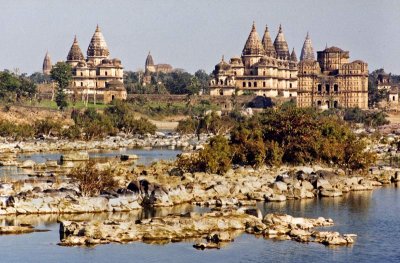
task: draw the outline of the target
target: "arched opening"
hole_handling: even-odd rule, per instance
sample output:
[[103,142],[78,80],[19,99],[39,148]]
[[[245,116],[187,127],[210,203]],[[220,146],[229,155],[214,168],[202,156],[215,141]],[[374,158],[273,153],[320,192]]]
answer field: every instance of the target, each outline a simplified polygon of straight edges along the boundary
[[325,87],[326,92],[329,93],[330,93],[330,85],[328,84],[326,84]]
[[80,72],[80,75],[83,76],[83,72]]
[[244,81],[242,84],[243,87],[246,87],[246,83]]
[[327,108],[330,108],[330,102],[328,101],[326,101]]
[[320,84],[318,84],[318,92],[322,92],[322,85]]
[[83,82],[81,82],[81,86],[83,87]]
[[223,89],[220,89],[219,91],[219,95],[221,95],[222,97],[223,93]]
[[266,86],[266,82],[264,80],[263,85],[264,89]]
[[395,101],[395,96],[394,97],[393,95],[392,100]]
[[289,87],[292,88],[292,83],[291,84],[290,82]]
[[257,87],[257,82],[254,82],[254,87]]
[[223,80],[221,78],[220,82],[220,85],[223,85]]
[[263,76],[267,75],[266,74],[265,70],[264,72],[263,70]]
[[322,104],[322,102],[321,101],[317,101],[317,105],[319,108]]
[[107,70],[105,73],[105,76],[109,75],[108,74]]
[[251,82],[248,82],[248,87],[251,87]]
[[113,100],[111,101],[115,100],[115,95],[112,95],[111,99]]
[[338,84],[334,84],[334,92],[338,92]]
[[338,101],[334,101],[334,108],[338,108]]

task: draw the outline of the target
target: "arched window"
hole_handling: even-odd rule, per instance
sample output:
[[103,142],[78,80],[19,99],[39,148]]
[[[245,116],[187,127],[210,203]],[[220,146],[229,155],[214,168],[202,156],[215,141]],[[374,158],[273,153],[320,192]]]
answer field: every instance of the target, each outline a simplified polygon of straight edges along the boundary
[[263,72],[264,77],[266,74],[265,69]]
[[322,104],[322,102],[321,101],[317,101],[317,106],[321,106]]
[[80,72],[80,75],[83,76],[83,72]]
[[222,97],[223,93],[223,89],[220,89],[219,92],[219,93]]
[[81,82],[81,86],[83,86],[83,82]]
[[330,91],[330,85],[328,84],[326,84],[325,87],[327,93],[331,92]]
[[105,76],[109,75],[108,74],[107,70],[105,73]]
[[251,82],[248,82],[248,87],[251,87]]
[[257,87],[257,82],[254,82],[254,87]]
[[223,84],[223,80],[221,78],[220,83],[222,86]]
[[334,101],[334,108],[338,108],[338,101]]
[[242,85],[244,87],[246,87],[246,83],[244,81]]
[[338,84],[334,84],[334,92],[338,92]]
[[318,92],[322,92],[322,85],[320,84],[318,84]]
[[394,97],[393,95],[392,100],[395,101],[395,96]]
[[264,89],[266,86],[266,82],[264,80],[263,85]]
[[290,82],[289,87],[292,88],[292,83],[291,84]]

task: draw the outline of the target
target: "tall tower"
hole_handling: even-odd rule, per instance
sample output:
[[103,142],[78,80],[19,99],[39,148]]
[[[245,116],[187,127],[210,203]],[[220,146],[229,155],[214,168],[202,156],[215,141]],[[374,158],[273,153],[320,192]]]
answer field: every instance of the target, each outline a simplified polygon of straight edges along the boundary
[[263,46],[265,50],[267,56],[271,57],[276,58],[277,55],[276,52],[275,48],[271,39],[270,34],[268,28],[268,26],[266,26],[264,34],[262,41]]
[[108,58],[110,53],[106,43],[103,35],[98,25],[97,26],[95,32],[93,35],[90,43],[87,50],[87,60],[94,63],[94,65],[96,65],[100,64],[103,59]]
[[67,63],[74,67],[75,66],[80,62],[84,61],[85,60],[81,50],[78,43],[77,38],[75,35],[73,43],[67,56]]
[[279,30],[274,42],[274,46],[277,54],[277,57],[280,59],[288,60],[290,59],[290,55],[288,45],[285,39],[285,38],[281,25],[279,26]]
[[146,74],[147,72],[151,72],[151,73],[156,71],[154,61],[150,52],[150,50],[147,57],[146,56],[145,66],[145,70]]
[[46,58],[44,58],[42,70],[43,70],[43,74],[46,75],[50,75],[51,69],[52,69],[52,65],[50,57],[47,51],[45,57]]
[[309,36],[309,34],[307,31],[307,35],[302,48],[300,58],[301,61],[308,60],[314,61],[315,60],[314,51],[312,44],[311,39]]
[[[265,55],[265,51],[261,41],[258,34],[256,30],[255,23],[253,22],[252,28],[244,47],[242,53],[242,57],[245,67],[245,69],[249,69],[253,64],[257,63],[260,59],[262,57]],[[251,74],[250,70],[249,72],[245,72],[245,74]]]

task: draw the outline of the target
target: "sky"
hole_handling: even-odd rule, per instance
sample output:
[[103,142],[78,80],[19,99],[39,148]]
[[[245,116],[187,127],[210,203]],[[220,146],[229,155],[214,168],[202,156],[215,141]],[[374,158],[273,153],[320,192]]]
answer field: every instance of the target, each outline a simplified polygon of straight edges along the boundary
[[370,71],[384,67],[385,71],[400,74],[400,0],[333,0],[329,1],[313,0],[282,0],[278,1],[260,0],[127,0],[17,0],[0,0],[0,69],[19,69],[19,72],[29,74],[41,70],[46,50],[50,55],[53,63],[65,60],[75,35],[84,54],[98,23],[109,47],[111,58],[120,58],[126,70],[134,70],[143,69],[147,54],[150,50],[155,63],[167,63],[192,73],[201,68],[210,73],[223,55],[227,58],[240,55],[254,21],[261,38],[267,24],[273,40],[281,23],[290,49],[294,48],[299,57],[306,34],[310,33],[315,51],[324,49],[326,45],[339,47],[350,52],[351,60],[361,59],[368,63]]

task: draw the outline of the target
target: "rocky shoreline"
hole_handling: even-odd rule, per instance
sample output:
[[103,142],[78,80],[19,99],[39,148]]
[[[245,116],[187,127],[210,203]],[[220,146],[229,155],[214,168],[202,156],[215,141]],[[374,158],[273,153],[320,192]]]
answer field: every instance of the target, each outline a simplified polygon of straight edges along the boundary
[[189,135],[182,135],[174,133],[170,133],[156,132],[155,136],[150,134],[141,136],[137,135],[129,135],[121,133],[116,136],[110,136],[102,140],[81,141],[77,140],[66,140],[55,137],[50,137],[45,139],[41,139],[22,141],[13,141],[6,138],[0,139],[0,153],[4,154],[17,153],[50,152],[86,151],[91,150],[110,150],[124,148],[137,148],[160,147],[181,148],[189,150],[194,149],[203,144],[210,138],[210,135],[204,134],[201,135],[199,141],[197,136],[193,134]]
[[348,245],[354,243],[354,234],[348,234],[342,235],[337,232],[317,231],[313,228],[332,226],[333,220],[320,217],[319,219],[295,218],[289,215],[273,214],[267,214],[263,219],[258,210],[252,209],[237,209],[239,210],[215,211],[202,214],[194,213],[189,213],[177,216],[156,217],[147,220],[131,221],[104,221],[78,222],[64,221],[60,223],[60,246],[88,246],[111,243],[124,243],[138,241],[154,244],[165,244],[171,242],[177,242],[190,239],[196,242],[193,246],[198,249],[219,248],[225,244],[233,241],[235,237],[245,232],[251,234],[282,240],[293,240],[299,242],[314,242],[329,245]]

